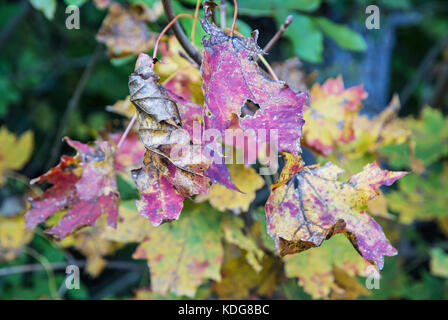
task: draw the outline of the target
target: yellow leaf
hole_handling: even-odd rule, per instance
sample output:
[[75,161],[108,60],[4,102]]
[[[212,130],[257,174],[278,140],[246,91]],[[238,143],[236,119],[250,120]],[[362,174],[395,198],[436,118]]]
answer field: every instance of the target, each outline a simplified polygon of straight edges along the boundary
[[25,221],[23,216],[11,217],[13,218],[0,216],[0,261],[10,261],[14,259],[21,251],[22,247],[30,242],[32,238],[33,232],[25,228]]
[[260,189],[264,184],[264,179],[260,177],[252,167],[247,167],[237,164],[239,165],[228,165],[231,179],[235,184],[243,193],[233,190],[231,190],[221,185],[216,184],[212,186],[208,194],[198,196],[199,200],[208,200],[212,206],[221,211],[230,210],[235,213],[239,214],[248,210],[251,202],[255,199],[256,190]]
[[135,201],[131,200],[131,201],[120,202],[119,213],[119,218],[116,229],[108,226],[105,229],[103,233],[103,239],[126,243],[143,241],[146,237],[150,235],[150,232],[153,228],[149,220],[141,216],[137,210]]
[[327,241],[319,248],[312,248],[306,251],[296,255],[290,255],[284,257],[286,277],[298,278],[298,284],[302,286],[306,292],[310,294],[314,298],[328,298],[333,289],[340,293],[341,288],[336,282],[334,272],[334,268],[343,269],[348,276],[353,277],[356,275],[364,275],[367,267],[371,265],[361,257],[351,246],[349,242],[343,235],[339,234]]
[[31,131],[27,131],[18,138],[16,135],[8,131],[7,127],[0,127],[0,147],[1,145],[0,154],[0,186],[5,182],[3,174],[8,170],[16,170],[21,169],[24,165],[29,159],[32,153],[33,145],[33,134]]

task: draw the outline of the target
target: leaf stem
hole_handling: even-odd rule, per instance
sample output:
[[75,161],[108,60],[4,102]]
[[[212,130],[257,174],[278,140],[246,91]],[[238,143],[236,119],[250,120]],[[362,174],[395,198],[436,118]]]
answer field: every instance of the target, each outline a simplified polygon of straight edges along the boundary
[[137,113],[135,113],[133,117],[131,119],[125,131],[122,135],[117,145],[117,152],[121,146],[132,128],[134,125],[137,119]]
[[[200,53],[190,42],[179,23],[174,23],[173,31],[177,39],[188,55],[200,66],[202,62],[202,57]],[[164,8],[165,14],[169,22],[175,19],[175,14],[170,0],[162,0],[162,4]]]
[[221,29],[224,29],[226,26],[226,8],[227,4],[226,0],[221,0],[220,3],[220,21]]
[[195,44],[195,40],[194,42],[195,37],[196,19],[198,19],[198,16],[200,4],[200,0],[197,0],[194,14],[194,18],[191,32],[190,41],[194,44]]
[[264,57],[260,54],[259,53],[258,57],[264,65],[274,80],[278,81],[279,79],[272,68]]
[[198,18],[190,14],[180,14],[176,16],[165,26],[165,27],[161,32],[158,37],[155,43],[153,54],[153,59],[154,61],[157,57],[157,53],[159,44],[161,39],[165,34],[169,28],[175,24],[179,18],[183,17],[187,17],[195,19],[195,20],[198,19]]
[[230,37],[233,37],[234,32],[237,18],[238,8],[237,0],[233,0],[234,6],[234,13],[233,20],[230,32]]

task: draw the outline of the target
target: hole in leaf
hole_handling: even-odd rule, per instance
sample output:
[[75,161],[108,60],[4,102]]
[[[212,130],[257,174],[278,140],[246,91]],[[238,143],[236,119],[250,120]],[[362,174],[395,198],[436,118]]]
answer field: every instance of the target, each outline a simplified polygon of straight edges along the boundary
[[247,99],[243,106],[241,108],[240,116],[244,118],[246,116],[248,116],[253,117],[255,114],[260,108],[260,106],[252,101],[248,99]]

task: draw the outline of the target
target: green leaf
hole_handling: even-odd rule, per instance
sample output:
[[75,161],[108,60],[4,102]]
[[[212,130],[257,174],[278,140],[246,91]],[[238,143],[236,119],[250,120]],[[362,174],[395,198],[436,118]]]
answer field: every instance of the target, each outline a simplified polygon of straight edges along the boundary
[[360,34],[351,30],[345,25],[337,24],[323,17],[313,18],[313,20],[320,29],[328,36],[334,39],[338,45],[343,48],[348,49],[354,51],[363,51],[367,49],[366,43]]
[[[322,33],[315,25],[310,17],[299,14],[293,14],[293,22],[287,29],[283,35],[290,40],[294,48],[295,53],[300,58],[309,62],[318,63],[322,61],[323,43],[323,37]],[[283,23],[285,15],[281,14],[276,17],[279,24]]]
[[380,0],[380,4],[383,6],[386,6],[393,9],[410,9],[412,6],[410,1],[408,0]]
[[[307,12],[311,12],[317,10],[321,4],[321,0],[265,0],[261,1],[257,0],[240,0],[238,3],[238,10],[240,14],[251,16],[270,16],[277,15],[281,10],[288,11],[288,14],[293,14],[292,10],[298,10]],[[233,10],[232,6],[229,7]]]
[[311,12],[316,10],[320,7],[321,3],[321,0],[276,0],[274,2],[277,8],[283,8],[288,9],[299,10],[307,12]]
[[56,0],[30,0],[31,5],[37,10],[41,11],[45,16],[48,20],[52,20],[54,16],[56,9],[57,4]]
[[83,5],[83,4],[87,2],[87,0],[64,0],[64,2],[65,2],[67,6],[72,5],[74,5],[79,7]]

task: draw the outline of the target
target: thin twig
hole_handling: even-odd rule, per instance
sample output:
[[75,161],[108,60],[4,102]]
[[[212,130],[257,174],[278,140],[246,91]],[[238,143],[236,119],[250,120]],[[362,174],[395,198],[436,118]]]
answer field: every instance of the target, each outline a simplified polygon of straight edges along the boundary
[[288,15],[280,28],[270,40],[266,45],[263,50],[266,54],[268,52],[281,37],[290,24],[291,24],[293,20],[293,16],[292,15]]
[[156,40],[153,53],[153,59],[154,61],[157,57],[157,55],[158,47],[162,37],[164,36],[168,29],[172,27],[177,21],[180,18],[184,17],[188,17],[194,19],[195,22],[197,18],[190,14],[179,14],[170,21],[161,32]]
[[93,70],[95,64],[98,58],[102,52],[102,45],[98,44],[87,65],[79,81],[71,98],[68,103],[61,121],[60,121],[58,129],[56,133],[54,143],[50,153],[50,159],[47,164],[48,168],[52,167],[56,161],[62,144],[62,138],[64,130],[68,124],[70,118],[72,114],[79,104],[82,94],[89,79]]
[[226,27],[226,7],[227,5],[226,0],[221,0],[220,5],[220,21],[221,29],[227,28]]
[[35,250],[29,247],[26,247],[23,249],[25,253],[29,255],[38,261],[41,268],[46,271],[48,278],[48,284],[51,296],[54,300],[60,299],[58,292],[56,288],[55,277],[50,261],[44,256]]
[[[202,57],[200,53],[190,42],[186,36],[182,28],[178,22],[174,22],[173,31],[177,39],[188,55],[200,66],[202,62]],[[164,10],[166,17],[169,22],[175,18],[175,14],[170,0],[162,0]]]
[[131,130],[137,119],[137,114],[136,112],[130,121],[125,131],[122,135],[119,142],[118,142],[117,146],[117,150],[119,150],[122,144]]
[[230,32],[230,37],[234,37],[233,36],[235,30],[236,20],[237,20],[238,8],[237,0],[233,0],[234,6],[234,13],[233,20]]
[[[7,267],[0,269],[0,276],[6,276],[14,274],[18,274],[34,272],[38,271],[47,270],[43,265],[39,263],[34,263],[36,264],[31,264],[15,266]],[[127,270],[133,270],[137,271],[142,269],[145,267],[140,265],[132,263],[128,261],[109,261],[106,266],[106,268],[114,269]],[[88,262],[84,260],[73,260],[66,262],[56,262],[47,264],[47,269],[49,268],[54,271],[59,270],[65,270],[68,265],[75,265],[80,268],[84,268]]]

